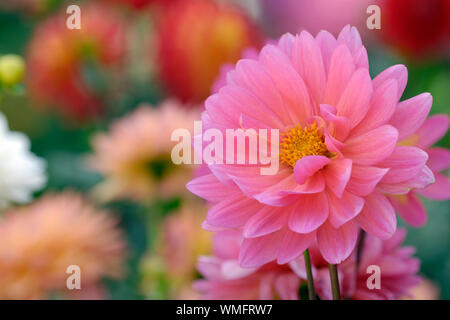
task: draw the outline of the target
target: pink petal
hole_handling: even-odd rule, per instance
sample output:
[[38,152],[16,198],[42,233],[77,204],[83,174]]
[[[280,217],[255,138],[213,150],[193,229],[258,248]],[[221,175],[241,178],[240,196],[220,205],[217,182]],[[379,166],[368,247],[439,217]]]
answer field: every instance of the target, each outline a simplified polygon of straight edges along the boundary
[[366,196],[373,192],[376,186],[383,177],[390,169],[383,169],[375,167],[365,167],[361,166],[353,165],[351,176],[349,181],[347,185],[347,191],[359,196]]
[[[242,115],[247,115],[263,123],[268,127],[273,127],[277,128],[283,125],[283,121],[271,107],[271,106],[265,104],[256,96],[250,91],[241,87],[233,85],[229,85],[221,89],[218,96],[220,100],[221,105],[226,107],[228,113],[233,114],[233,123],[236,125]],[[235,128],[230,126],[228,128]],[[254,128],[252,129],[256,129],[260,127]]]
[[334,264],[338,264],[350,256],[356,244],[359,230],[357,224],[353,221],[349,221],[338,229],[334,228],[329,222],[325,223],[319,230],[317,234],[317,242],[321,253],[324,259],[329,263]]
[[280,246],[278,254],[277,259],[278,264],[284,264],[289,262],[295,259],[307,249],[311,244],[314,241],[316,233],[314,232],[307,234],[300,234],[293,232],[289,230],[286,230],[284,237]]
[[443,114],[438,114],[440,115],[435,115],[428,118],[420,129],[415,133],[418,135],[419,139],[417,146],[424,148],[426,148],[430,146],[441,139],[446,133],[448,129],[450,120],[448,116]]
[[241,194],[237,194],[232,196],[231,196],[215,205],[208,211],[206,220],[209,225],[227,228],[233,228],[242,227],[250,217],[256,213],[263,206],[255,200],[247,198]]
[[[307,279],[307,274],[305,262],[304,257],[305,256],[301,255],[300,256],[290,262],[289,261],[289,266],[296,275],[302,279]],[[311,268],[312,270],[313,276],[315,276],[316,270],[315,266],[312,264]]]
[[257,97],[265,106],[269,108],[286,124],[292,123],[292,119],[290,118],[283,100],[274,83],[270,76],[268,69],[259,62],[254,60],[242,59],[236,65],[236,79],[238,86],[243,88],[249,91]]
[[279,42],[278,41],[278,46],[290,59],[292,56],[292,51],[293,45],[295,38],[292,34],[288,33],[287,33],[282,36],[281,35]]
[[429,159],[427,164],[432,170],[437,172],[445,170],[449,168],[450,166],[450,150],[442,148],[431,148],[426,150],[429,156]]
[[210,118],[216,125],[220,125],[226,128],[235,128],[237,124],[236,113],[230,113],[231,110],[224,108],[221,102],[218,94],[214,94],[206,99],[205,103],[205,107],[207,114]]
[[213,246],[213,255],[223,260],[233,260],[237,258],[241,245],[242,240],[243,238],[241,232],[238,230],[230,229],[226,229],[226,230],[215,232],[212,238]]
[[416,188],[421,189],[426,187],[430,185],[435,182],[435,178],[433,172],[427,167],[429,166],[424,166],[420,172],[417,175],[406,181],[401,182],[392,184],[387,184],[380,182],[377,187],[378,191],[388,194],[396,194],[394,195],[404,194],[408,193],[411,189]]
[[422,169],[425,165],[428,159],[428,154],[421,149],[415,147],[397,146],[388,158],[378,164],[380,167],[389,168],[389,172],[385,175],[381,181],[383,183],[397,183],[408,180],[416,176]]
[[299,185],[303,185],[309,177],[313,176],[316,172],[320,170],[325,166],[332,161],[328,158],[323,156],[305,156],[298,160],[295,165],[294,170],[294,175],[295,179]]
[[389,198],[392,204],[400,216],[410,225],[414,227],[420,227],[424,226],[427,220],[427,213],[423,205],[416,195],[414,195],[414,192],[411,192],[406,195],[397,196],[393,196]]
[[222,165],[212,168],[214,174],[217,176],[218,173],[224,174],[231,179],[242,192],[249,197],[251,197],[263,191],[275,190],[272,192],[275,192],[294,189],[297,185],[292,173],[292,168],[282,168],[274,175],[260,175],[260,167],[240,166],[230,166]]
[[214,232],[218,232],[226,230],[226,228],[224,228],[213,226],[208,223],[205,221],[203,221],[201,225],[202,229],[206,230],[207,231]]
[[368,70],[361,68],[354,72],[350,80],[337,105],[338,115],[348,118],[350,123],[350,127],[353,128],[360,123],[360,122],[366,115],[369,109],[373,90],[372,83]]
[[321,50],[314,38],[307,31],[302,31],[300,35],[296,37],[293,46],[293,50],[292,61],[294,66],[309,88],[313,99],[317,104],[321,101],[325,90],[326,80],[326,75]]
[[194,179],[186,185],[187,189],[194,194],[208,201],[214,202],[218,202],[225,199],[232,194],[232,190],[228,188],[224,185],[212,174],[208,174]]
[[274,294],[273,289],[273,284],[275,276],[275,274],[270,274],[270,273],[261,277],[259,287],[259,300],[268,300],[273,299]]
[[325,70],[327,74],[329,73],[329,69],[331,57],[337,45],[337,42],[333,35],[326,31],[322,30],[317,34],[316,39],[317,42],[321,50],[322,55],[324,63]]
[[330,134],[328,131],[324,130],[325,140],[325,144],[327,148],[330,152],[336,153],[337,155],[341,157],[343,156],[341,150],[342,149],[345,147],[345,144],[344,144],[332,136]]
[[450,181],[449,177],[439,173],[435,173],[435,182],[429,186],[423,189],[416,189],[416,192],[425,197],[435,200],[441,201],[450,199]]
[[267,45],[262,50],[260,54],[260,62],[264,64],[268,69],[276,87],[286,103],[288,110],[293,116],[297,123],[304,125],[306,124],[306,120],[311,117],[313,111],[308,91],[304,81],[294,69],[289,59],[281,50],[276,47],[271,45]]
[[321,172],[317,172],[314,176],[310,177],[303,185],[298,185],[290,191],[280,191],[277,193],[272,192],[272,190],[269,190],[254,196],[255,199],[261,202],[269,205],[278,206],[284,206],[289,205],[293,203],[298,199],[298,195],[318,193],[323,191],[325,188],[325,180]]
[[423,124],[425,120],[428,115],[432,105],[432,96],[428,93],[422,93],[422,94],[401,102],[398,104],[390,122],[394,126],[398,129],[399,133],[399,140],[401,141],[416,132],[419,127]]
[[254,268],[242,268],[236,260],[227,260],[222,263],[221,268],[221,273],[224,279],[225,279],[229,280],[242,278],[250,275],[256,271],[256,269]]
[[326,104],[321,104],[320,107],[321,116],[326,120],[332,124],[332,129],[333,135],[337,140],[341,140],[345,139],[348,135],[350,128],[349,122],[347,118],[339,116],[336,116],[336,110],[333,106]]
[[351,27],[347,24],[342,30],[338,36],[337,40],[338,44],[344,44],[349,48],[353,55],[358,49],[359,50],[362,45],[362,41],[358,31],[355,27]]
[[346,157],[352,159],[354,163],[362,165],[371,165],[376,164],[390,156],[396,146],[398,134],[397,130],[393,127],[389,125],[385,125],[361,135],[351,138],[346,141],[346,145],[342,152]]
[[393,235],[396,230],[397,224],[396,217],[394,209],[389,201],[385,196],[375,190],[374,192],[365,198],[365,206],[356,219],[360,225],[366,232],[384,240],[388,239]]
[[406,87],[407,82],[408,78],[408,73],[407,68],[403,65],[395,65],[386,69],[374,78],[373,81],[374,88],[376,88],[383,84],[386,81],[390,79],[394,79],[398,81],[397,101],[400,99]]
[[342,198],[338,198],[332,193],[328,193],[329,213],[329,221],[334,228],[339,228],[344,224],[356,217],[361,211],[364,206],[364,199],[360,197],[354,195],[349,192],[344,192]]
[[393,79],[389,79],[391,80],[386,81],[380,86],[375,89],[370,103],[370,107],[369,111],[361,123],[357,127],[352,130],[352,135],[357,135],[375,128],[385,124],[390,120],[396,108],[398,100],[397,97],[397,82]]
[[332,190],[337,197],[342,197],[344,191],[350,178],[352,170],[352,161],[349,159],[338,159],[330,162],[324,171],[325,178],[328,188]]
[[277,294],[281,300],[298,300],[298,291],[300,284],[300,279],[292,273],[285,273],[287,274],[282,274],[276,277],[274,285]]
[[215,257],[203,256],[199,256],[198,258],[197,267],[198,271],[205,277],[210,278],[214,278],[216,279],[221,277],[220,262],[220,260]]
[[385,241],[383,241],[383,247],[386,252],[390,252],[396,249],[403,243],[406,237],[407,231],[405,228],[399,228],[391,238]]
[[262,206],[262,208],[251,217],[246,223],[243,229],[243,233],[244,237],[249,238],[259,237],[265,235],[272,233],[279,230],[286,225],[288,217],[287,211],[285,207],[281,207]]
[[354,63],[357,69],[360,68],[370,69],[369,68],[369,64],[367,51],[365,47],[363,46],[362,45],[353,55],[354,59]]
[[278,252],[279,247],[285,233],[280,231],[265,236],[254,238],[245,238],[242,243],[241,249],[239,253],[239,264],[244,268],[248,268],[259,267],[263,265],[276,259]]
[[301,196],[298,202],[291,207],[289,220],[288,224],[290,229],[295,232],[304,234],[309,233],[315,230],[324,223],[328,216],[328,200],[324,192],[315,194]]
[[352,76],[355,71],[355,67],[351,53],[346,45],[341,45],[335,49],[331,57],[330,65],[329,69],[327,82],[324,99],[325,104],[337,105],[340,99],[342,94],[347,86]]

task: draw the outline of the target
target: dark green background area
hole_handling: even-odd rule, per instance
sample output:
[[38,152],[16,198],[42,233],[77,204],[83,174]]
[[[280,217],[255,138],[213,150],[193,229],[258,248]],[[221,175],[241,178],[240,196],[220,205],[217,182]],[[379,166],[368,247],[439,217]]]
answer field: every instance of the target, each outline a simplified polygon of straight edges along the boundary
[[[86,154],[90,152],[89,139],[94,132],[107,127],[107,121],[79,126],[65,121],[51,111],[46,113],[33,109],[32,102],[26,96],[7,93],[0,108],[0,112],[7,114],[11,129],[24,131],[31,139],[33,152],[47,160],[48,166],[49,183],[46,190],[61,190],[67,188],[86,191],[102,179],[96,174],[87,170],[84,164]],[[429,221],[425,227],[418,229],[409,228],[407,244],[417,246],[417,255],[422,261],[422,273],[440,286],[442,299],[450,299],[450,202],[437,202],[425,201],[429,213]],[[403,98],[407,98],[425,91],[430,92],[434,98],[432,113],[449,113],[450,105],[450,72],[449,61],[430,61],[419,63],[405,61],[381,47],[369,47],[371,70],[372,77],[392,64],[405,63],[409,71],[409,82]],[[126,231],[129,244],[131,249],[128,264],[128,277],[120,281],[106,281],[112,298],[129,299],[140,298],[138,265],[140,258],[148,247],[150,238],[145,227],[145,214],[144,209],[129,203],[112,204],[112,208],[121,218],[123,227]],[[42,17],[32,16],[14,13],[0,12],[0,54],[14,53],[24,55],[33,30]],[[140,102],[154,103],[160,99],[161,93],[157,91],[146,81],[138,84],[123,97],[118,113],[109,117],[114,118],[128,112]],[[438,144],[450,148],[450,136],[448,135]],[[405,226],[402,221],[400,225]]]

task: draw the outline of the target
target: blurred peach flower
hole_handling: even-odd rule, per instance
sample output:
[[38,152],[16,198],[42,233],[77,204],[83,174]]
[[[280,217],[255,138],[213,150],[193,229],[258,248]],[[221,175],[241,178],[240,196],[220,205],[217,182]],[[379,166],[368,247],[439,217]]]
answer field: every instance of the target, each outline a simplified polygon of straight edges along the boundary
[[176,142],[171,141],[172,132],[179,128],[184,128],[192,131],[195,120],[200,118],[200,112],[187,110],[174,100],[168,100],[156,109],[148,105],[140,107],[131,114],[119,120],[112,125],[109,133],[96,134],[92,141],[94,153],[90,160],[91,166],[106,177],[105,181],[97,187],[96,193],[101,201],[109,201],[115,199],[130,198],[136,200],[147,200],[157,196],[167,198],[185,192],[185,185],[192,176],[192,168],[184,165],[176,166],[171,160],[171,151]]
[[439,300],[439,289],[434,283],[427,279],[422,279],[419,284],[418,284],[410,290],[408,294],[404,299],[406,300],[410,299],[415,300]]
[[107,6],[89,5],[81,8],[82,18],[81,29],[68,29],[66,25],[67,16],[64,12],[54,15],[37,28],[29,46],[27,61],[28,70],[27,79],[30,95],[41,104],[57,107],[64,114],[81,120],[98,115],[102,112],[103,106],[102,100],[106,94],[107,88],[112,89],[112,74],[119,72],[124,58],[126,41],[125,28],[120,19]]
[[72,291],[67,289],[66,282],[69,276],[66,272],[68,266],[75,265],[79,266],[81,271],[81,290],[77,295],[82,298],[85,288],[88,297],[92,297],[92,288],[99,285],[99,280],[105,276],[116,277],[120,276],[122,271],[121,267],[124,257],[124,244],[121,233],[117,227],[117,221],[106,212],[97,210],[78,194],[67,191],[60,194],[49,194],[29,206],[11,210],[0,222],[0,233],[2,237],[0,244],[0,298],[5,299],[43,299],[56,292],[65,295],[71,295]]
[[158,277],[166,279],[169,286],[169,297],[175,299],[198,299],[197,292],[193,291],[191,287],[191,282],[195,279],[197,258],[201,255],[209,254],[211,251],[211,233],[202,229],[201,224],[205,217],[207,209],[203,203],[199,202],[186,202],[179,211],[169,215],[163,222],[160,235],[157,241],[156,251],[148,256],[143,265],[143,269],[146,276],[144,283],[144,290],[150,294],[154,290]]
[[159,52],[158,59],[160,66],[160,77],[169,91],[183,101],[191,101],[198,102],[206,98],[210,92],[214,79],[218,76],[220,67],[224,63],[235,63],[240,57],[244,48],[251,46],[259,47],[260,43],[259,31],[239,8],[227,3],[218,4],[212,1],[204,0],[187,0],[183,1],[177,1],[163,10],[157,27]]

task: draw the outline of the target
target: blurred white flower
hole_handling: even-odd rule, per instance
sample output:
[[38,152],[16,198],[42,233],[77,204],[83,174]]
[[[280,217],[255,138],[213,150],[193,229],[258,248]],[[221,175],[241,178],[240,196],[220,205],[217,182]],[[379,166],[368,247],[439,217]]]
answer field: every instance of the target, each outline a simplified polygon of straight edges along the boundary
[[0,209],[7,207],[10,203],[24,203],[30,201],[33,192],[38,190],[44,186],[46,182],[45,169],[45,162],[30,152],[30,143],[28,137],[22,133],[10,131],[5,116],[0,113]]

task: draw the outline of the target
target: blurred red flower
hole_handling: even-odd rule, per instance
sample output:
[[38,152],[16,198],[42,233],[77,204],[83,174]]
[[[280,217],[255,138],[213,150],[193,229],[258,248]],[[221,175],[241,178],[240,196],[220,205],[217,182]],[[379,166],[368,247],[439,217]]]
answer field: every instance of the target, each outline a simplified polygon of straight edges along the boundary
[[402,53],[416,57],[421,56],[437,49],[441,49],[448,50],[449,46],[450,32],[450,1],[446,0],[381,0],[381,14],[382,20],[381,33],[387,42],[398,48]]
[[116,15],[105,6],[93,5],[81,8],[82,22],[81,29],[70,30],[66,26],[67,14],[61,13],[51,17],[37,28],[29,47],[27,58],[27,82],[31,96],[40,103],[57,107],[66,114],[81,120],[97,115],[102,112],[102,96],[107,88],[112,87],[105,83],[111,80],[111,75],[119,70],[125,53],[126,45],[125,27]]
[[219,73],[220,66],[224,63],[235,63],[240,57],[244,48],[251,46],[258,47],[261,43],[259,31],[246,15],[236,7],[229,4],[219,4],[206,0],[187,0],[185,1],[177,1],[163,10],[157,28],[157,40],[159,48],[158,57],[160,75],[162,80],[169,91],[183,101],[199,102],[208,96],[214,80]]
[[130,6],[134,8],[135,9],[140,10],[145,8],[151,4],[153,3],[157,3],[170,2],[170,0],[105,0],[103,1],[109,2],[122,3]]

